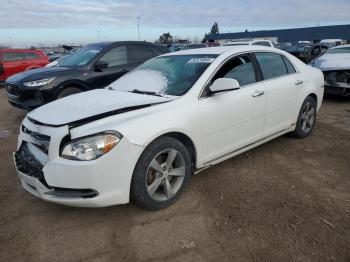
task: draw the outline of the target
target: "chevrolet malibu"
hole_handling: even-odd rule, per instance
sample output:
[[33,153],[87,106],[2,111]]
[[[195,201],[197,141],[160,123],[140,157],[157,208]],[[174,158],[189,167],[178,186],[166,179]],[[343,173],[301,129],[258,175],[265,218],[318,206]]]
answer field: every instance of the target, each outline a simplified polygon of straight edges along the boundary
[[66,205],[85,207],[99,207],[127,203],[131,200],[144,208],[153,210],[167,207],[176,201],[188,184],[192,175],[200,171],[284,134],[291,133],[296,137],[303,138],[311,134],[315,126],[316,114],[322,104],[324,80],[321,71],[306,65],[296,58],[281,50],[258,46],[236,46],[187,50],[163,55],[147,61],[106,88],[73,95],[40,107],[29,113],[22,122],[17,149],[14,155],[15,165],[23,187],[32,194],[44,200]]

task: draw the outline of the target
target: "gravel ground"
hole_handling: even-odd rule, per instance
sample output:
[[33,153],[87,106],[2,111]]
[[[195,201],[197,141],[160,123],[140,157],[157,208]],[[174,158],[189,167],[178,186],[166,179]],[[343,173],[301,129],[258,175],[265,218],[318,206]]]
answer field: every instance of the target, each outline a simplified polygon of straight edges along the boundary
[[187,191],[177,203],[169,208],[155,212],[145,211],[131,204],[99,209],[83,209],[66,207],[41,201],[23,190],[16,175],[12,160],[12,152],[15,148],[20,123],[25,113],[12,107],[7,103],[4,90],[0,90],[0,197],[1,201],[0,218],[0,261],[224,261],[350,261],[350,99],[336,98],[326,98],[318,118],[318,123],[311,138],[300,140],[284,136],[200,173],[193,178]]

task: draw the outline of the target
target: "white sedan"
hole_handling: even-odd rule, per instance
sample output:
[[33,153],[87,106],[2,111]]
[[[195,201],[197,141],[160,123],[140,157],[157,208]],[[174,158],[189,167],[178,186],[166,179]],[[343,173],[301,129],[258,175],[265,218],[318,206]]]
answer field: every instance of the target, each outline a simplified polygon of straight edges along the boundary
[[34,195],[44,200],[71,206],[98,207],[128,203],[131,199],[140,206],[149,209],[163,208],[175,202],[188,184],[193,174],[289,132],[300,138],[309,136],[315,127],[316,116],[323,99],[323,77],[321,71],[304,64],[296,58],[281,50],[258,46],[238,46],[234,47],[218,47],[188,50],[162,55],[146,62],[105,89],[95,90],[63,98],[36,109],[28,114],[22,123],[17,150],[14,156],[17,171],[24,188]]

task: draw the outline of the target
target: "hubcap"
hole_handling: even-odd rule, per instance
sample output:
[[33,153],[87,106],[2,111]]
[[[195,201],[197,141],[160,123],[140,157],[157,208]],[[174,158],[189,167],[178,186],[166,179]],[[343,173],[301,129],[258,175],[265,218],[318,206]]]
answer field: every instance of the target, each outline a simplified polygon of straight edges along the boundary
[[181,153],[174,149],[169,149],[161,152],[155,157],[154,157],[149,166],[147,171],[147,175],[146,184],[148,193],[152,199],[159,201],[164,201],[169,199],[177,193],[181,187],[184,180],[185,174],[185,162],[183,157]]
[[304,105],[301,117],[301,129],[306,133],[310,132],[314,124],[315,118],[315,109],[312,103],[310,102],[309,102]]

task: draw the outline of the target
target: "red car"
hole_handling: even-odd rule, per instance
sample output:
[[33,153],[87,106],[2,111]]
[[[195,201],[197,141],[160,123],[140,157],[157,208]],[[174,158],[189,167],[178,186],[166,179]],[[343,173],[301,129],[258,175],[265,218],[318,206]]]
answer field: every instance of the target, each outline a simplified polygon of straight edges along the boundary
[[25,71],[37,68],[43,67],[49,63],[48,57],[41,51],[37,50],[13,49],[0,49],[0,82],[2,82],[12,75]]

